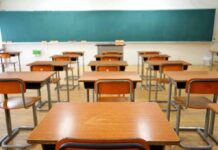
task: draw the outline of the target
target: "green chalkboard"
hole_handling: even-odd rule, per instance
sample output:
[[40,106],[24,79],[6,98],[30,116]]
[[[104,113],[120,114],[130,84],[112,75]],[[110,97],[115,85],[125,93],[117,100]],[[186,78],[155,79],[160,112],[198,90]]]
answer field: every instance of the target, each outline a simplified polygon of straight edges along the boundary
[[23,42],[30,42],[46,40],[54,40],[65,41],[74,40],[78,41],[82,40],[93,41],[113,41],[118,39],[122,39],[126,41],[212,41],[215,13],[215,9],[199,9],[195,10],[166,10],[132,11],[0,11],[0,25],[2,32],[2,38],[4,41]]

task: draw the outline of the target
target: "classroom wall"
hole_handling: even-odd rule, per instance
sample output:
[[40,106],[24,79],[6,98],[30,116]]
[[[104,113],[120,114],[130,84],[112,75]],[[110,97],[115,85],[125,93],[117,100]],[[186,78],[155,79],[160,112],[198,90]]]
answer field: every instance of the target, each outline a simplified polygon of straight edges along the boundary
[[[13,11],[18,10],[22,11],[57,10],[139,10],[162,9],[185,9],[214,8],[218,8],[218,4],[216,0],[151,0],[109,0],[81,0],[77,1],[67,0],[55,0],[51,2],[51,0],[0,0],[0,10],[8,10]],[[128,61],[130,65],[131,64],[137,64],[137,50],[158,50],[164,53],[170,54],[173,57],[170,59],[183,59],[189,61],[194,64],[202,64],[202,58],[208,54],[209,49],[218,47],[218,16],[216,11],[215,27],[214,32],[214,42],[201,43],[193,42],[188,43],[178,42],[153,42],[129,43],[125,46],[125,50],[124,59]],[[93,56],[97,53],[97,49],[94,43],[83,43],[77,42],[75,43],[51,43],[47,44],[37,43],[27,43],[11,44],[7,45],[7,50],[17,50],[22,51],[22,64],[30,62],[34,60],[44,59],[48,59],[50,55],[59,53],[63,50],[82,50],[86,52],[86,63],[93,59]],[[33,49],[42,49],[42,57],[35,57],[31,54]]]

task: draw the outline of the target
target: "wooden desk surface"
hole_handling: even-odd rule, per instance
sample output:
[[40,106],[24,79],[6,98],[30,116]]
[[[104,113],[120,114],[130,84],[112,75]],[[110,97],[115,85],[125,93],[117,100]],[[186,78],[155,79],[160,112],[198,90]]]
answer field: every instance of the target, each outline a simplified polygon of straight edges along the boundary
[[148,58],[156,56],[165,57],[171,57],[169,55],[165,54],[144,54],[140,56],[143,58]]
[[98,80],[99,79],[129,79],[135,82],[141,82],[141,80],[140,75],[136,72],[84,72],[84,74],[80,77],[79,81],[82,82],[89,82],[87,81],[93,82]]
[[50,56],[53,58],[58,57],[62,56],[60,57],[65,57],[76,58],[80,57],[80,54],[66,54],[64,55],[56,55]]
[[124,55],[116,54],[109,54],[105,55],[101,54],[99,54],[95,55],[96,58],[109,57],[115,57],[122,58],[123,56]]
[[181,60],[154,60],[152,61],[146,61],[146,63],[152,66],[160,66],[166,64],[180,64],[187,65],[191,65],[191,63]]
[[27,66],[41,65],[45,65],[60,66],[66,66],[72,62],[68,61],[34,61],[34,62],[27,64]]
[[218,50],[210,50],[209,52],[213,53],[218,54]]
[[69,55],[64,53],[71,53],[71,52],[76,54],[80,54],[78,55],[83,56],[85,52],[83,51],[63,51],[62,54],[65,55]]
[[128,66],[128,65],[127,61],[89,61],[91,62],[87,65],[90,66]]
[[20,55],[21,52],[19,51],[3,51],[0,53],[9,53],[11,55],[16,55],[14,56],[19,55]]
[[116,139],[137,138],[141,138],[146,140],[149,144],[156,145],[162,145],[171,144],[169,145],[179,144],[179,139],[170,124],[167,120],[164,114],[156,103],[137,103],[127,102],[105,103],[81,103],[55,104],[54,106],[40,123],[33,131],[30,135],[27,140],[29,143],[48,144],[55,144],[59,140],[65,137],[68,137],[82,139]]
[[148,53],[154,52],[159,53],[158,55],[161,53],[158,51],[138,51],[138,54],[141,55]]
[[0,73],[0,79],[18,78],[23,80],[24,82],[39,83],[40,83],[46,80],[52,76],[52,74],[53,76],[55,72],[51,71],[47,71],[49,72],[10,72]]
[[176,71],[166,71],[165,74],[166,75],[170,78],[177,82],[185,82],[191,79],[192,78],[197,78],[212,79],[218,79],[218,72],[212,71],[214,72],[210,71],[178,71],[180,72]]

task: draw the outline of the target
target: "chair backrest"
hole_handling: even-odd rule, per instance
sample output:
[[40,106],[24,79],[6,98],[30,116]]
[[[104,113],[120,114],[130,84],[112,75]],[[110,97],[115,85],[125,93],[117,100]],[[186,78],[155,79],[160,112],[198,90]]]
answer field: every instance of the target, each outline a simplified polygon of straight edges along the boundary
[[6,59],[10,58],[10,54],[6,52],[2,53],[0,53],[0,58]]
[[120,71],[120,67],[118,66],[97,66],[97,71],[107,72],[114,71]]
[[15,78],[10,78],[12,79],[0,79],[0,93],[3,94],[12,94],[25,93],[26,91],[26,87],[24,82],[23,81],[23,80]]
[[133,87],[133,82],[131,80],[127,79],[100,79],[95,82],[95,89],[96,93],[101,94],[130,94],[133,90],[132,91]]
[[108,150],[116,150],[120,149],[125,150],[129,149],[144,150],[148,150],[150,149],[149,145],[145,140],[141,139],[132,139],[114,140],[93,140],[79,139],[65,138],[57,142],[56,146],[56,150],[66,150],[83,149],[97,150],[95,149],[103,150],[107,149]]
[[57,57],[52,57],[53,61],[71,61],[71,58],[70,57],[62,56],[55,56]]
[[165,64],[161,65],[160,70],[161,74],[162,73],[165,71],[183,71],[184,69],[184,65],[180,63],[176,64]]
[[218,78],[216,79],[211,79],[197,78],[193,78],[186,82],[186,92],[187,94],[186,107],[190,106],[189,105],[190,95],[193,94],[218,94]]
[[153,56],[148,58],[149,61],[156,60],[167,60],[167,57],[165,56],[156,55],[158,56]]
[[107,56],[107,55],[103,57],[102,56],[101,61],[120,61],[122,59],[119,57]]
[[54,71],[54,67],[51,65],[35,65],[31,66],[31,71]]

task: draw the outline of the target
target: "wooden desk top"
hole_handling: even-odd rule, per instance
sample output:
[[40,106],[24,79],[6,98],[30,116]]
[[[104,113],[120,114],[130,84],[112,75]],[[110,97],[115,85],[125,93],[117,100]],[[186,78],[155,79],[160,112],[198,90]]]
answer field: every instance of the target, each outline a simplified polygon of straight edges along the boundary
[[124,56],[121,54],[109,54],[105,55],[101,54],[96,54],[98,55],[93,56],[97,58],[108,57],[115,57],[122,58]]
[[87,65],[90,66],[128,66],[128,65],[127,61],[89,61],[91,62]]
[[11,55],[20,55],[21,52],[19,51],[4,51],[0,52],[1,53],[7,53]]
[[45,65],[60,66],[66,66],[72,62],[68,61],[34,61],[34,62],[27,64],[27,66],[41,65]]
[[144,54],[140,56],[143,58],[147,58],[156,56],[165,57],[171,57],[169,55],[165,54]]
[[166,75],[170,78],[177,82],[185,82],[191,79],[192,78],[197,78],[212,79],[218,79],[218,72],[212,71],[214,72],[210,71],[178,71],[180,72],[176,71],[166,71],[165,74]]
[[146,63],[152,66],[160,66],[166,64],[181,64],[186,65],[190,65],[192,64],[182,60],[154,60],[152,61],[146,61]]
[[18,78],[23,80],[24,82],[39,83],[43,82],[55,74],[55,72],[51,71],[47,71],[49,72],[10,72],[0,73],[0,79]]
[[141,55],[148,53],[154,52],[159,53],[158,55],[161,53],[158,51],[138,51],[138,54]]
[[162,145],[171,144],[169,145],[179,144],[179,138],[174,131],[170,124],[167,120],[164,114],[156,103],[137,103],[127,102],[105,103],[81,103],[55,104],[54,106],[36,128],[31,133],[27,140],[29,143],[48,144],[55,144],[59,140],[65,137],[68,137],[82,139],[118,139],[137,138],[141,138],[145,140],[150,144],[155,145]]
[[218,55],[218,50],[210,50],[209,52],[213,53],[217,53]]
[[50,56],[53,58],[58,57],[62,56],[60,57],[65,57],[76,58],[80,57],[80,54],[66,54],[64,55],[56,55]]
[[71,52],[76,54],[80,54],[78,55],[83,56],[85,52],[83,51],[63,51],[62,54],[65,55],[69,55],[64,53],[71,53]]
[[89,82],[87,81],[93,82],[98,80],[99,79],[129,79],[133,81],[134,82],[141,82],[141,80],[140,75],[136,72],[84,72],[84,74],[80,77],[79,81],[82,82]]

